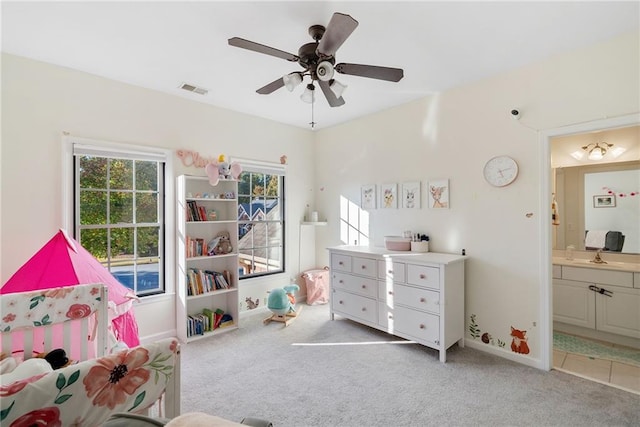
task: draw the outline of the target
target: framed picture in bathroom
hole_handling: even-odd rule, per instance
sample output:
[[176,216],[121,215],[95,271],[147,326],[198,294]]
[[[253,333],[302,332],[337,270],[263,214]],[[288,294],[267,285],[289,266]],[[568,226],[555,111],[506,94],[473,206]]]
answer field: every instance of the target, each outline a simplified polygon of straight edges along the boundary
[[612,195],[607,194],[609,195],[597,195],[593,196],[593,204],[594,208],[616,207],[616,199],[615,195],[610,194]]

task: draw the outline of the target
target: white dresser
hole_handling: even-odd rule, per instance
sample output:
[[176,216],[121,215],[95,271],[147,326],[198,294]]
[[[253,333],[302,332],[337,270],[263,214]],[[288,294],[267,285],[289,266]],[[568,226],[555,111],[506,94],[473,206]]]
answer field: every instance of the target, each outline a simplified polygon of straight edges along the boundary
[[390,251],[383,248],[360,246],[340,246],[330,248],[331,282],[331,320],[337,314],[355,321],[438,350],[441,362],[446,362],[446,349],[457,342],[462,348],[464,340],[464,256],[436,253],[421,253]]

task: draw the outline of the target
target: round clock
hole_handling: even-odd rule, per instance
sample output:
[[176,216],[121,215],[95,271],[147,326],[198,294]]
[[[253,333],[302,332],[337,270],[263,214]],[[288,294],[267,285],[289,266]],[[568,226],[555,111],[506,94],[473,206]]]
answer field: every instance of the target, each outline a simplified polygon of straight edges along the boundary
[[497,156],[492,158],[486,162],[483,172],[485,180],[492,185],[498,187],[502,187],[508,185],[514,181],[518,174],[518,165],[515,160],[508,156]]

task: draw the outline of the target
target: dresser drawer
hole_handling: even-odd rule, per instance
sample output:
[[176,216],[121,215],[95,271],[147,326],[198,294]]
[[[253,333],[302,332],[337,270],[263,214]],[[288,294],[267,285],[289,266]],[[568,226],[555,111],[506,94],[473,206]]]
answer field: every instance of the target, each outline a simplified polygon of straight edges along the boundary
[[401,285],[397,285],[394,290],[394,302],[397,304],[406,305],[410,307],[431,312],[437,314],[440,312],[440,296],[439,292],[425,289]]
[[336,289],[334,289],[332,296],[332,311],[343,314],[349,317],[354,317],[366,321],[370,323],[377,324],[378,317],[377,310],[377,300],[349,293]]
[[351,256],[338,254],[331,254],[331,270],[349,272],[351,272]]
[[379,323],[382,328],[390,332],[405,334],[422,342],[427,342],[432,344],[439,345],[439,316],[414,310],[406,307],[400,307],[390,308],[382,302],[379,305]]
[[430,288],[439,289],[439,269],[435,267],[431,267],[418,265],[409,264],[407,267],[407,283]]
[[378,278],[382,280],[388,280],[394,282],[401,283],[405,283],[405,272],[406,264],[398,262],[393,262],[389,259],[390,260],[378,260]]
[[355,274],[361,275],[369,277],[376,278],[377,277],[376,264],[376,260],[367,258],[353,257],[352,260],[352,267],[351,271]]
[[334,288],[356,293],[366,296],[374,298],[378,297],[377,281],[374,279],[366,278],[344,273],[336,272],[332,274],[332,287]]

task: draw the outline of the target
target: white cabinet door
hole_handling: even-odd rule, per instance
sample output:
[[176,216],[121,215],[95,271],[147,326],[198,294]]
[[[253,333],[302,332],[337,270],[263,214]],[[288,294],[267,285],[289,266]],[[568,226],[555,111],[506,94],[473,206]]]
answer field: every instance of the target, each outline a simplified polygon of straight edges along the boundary
[[605,295],[595,294],[596,300],[596,310],[597,314],[596,323],[598,330],[614,333],[635,338],[640,338],[640,289],[631,289],[619,287],[608,286],[605,288],[613,293],[611,297]]
[[596,293],[590,290],[589,287],[592,283],[581,282],[558,279],[553,279],[553,320],[561,322],[593,329],[595,328],[595,299]]

